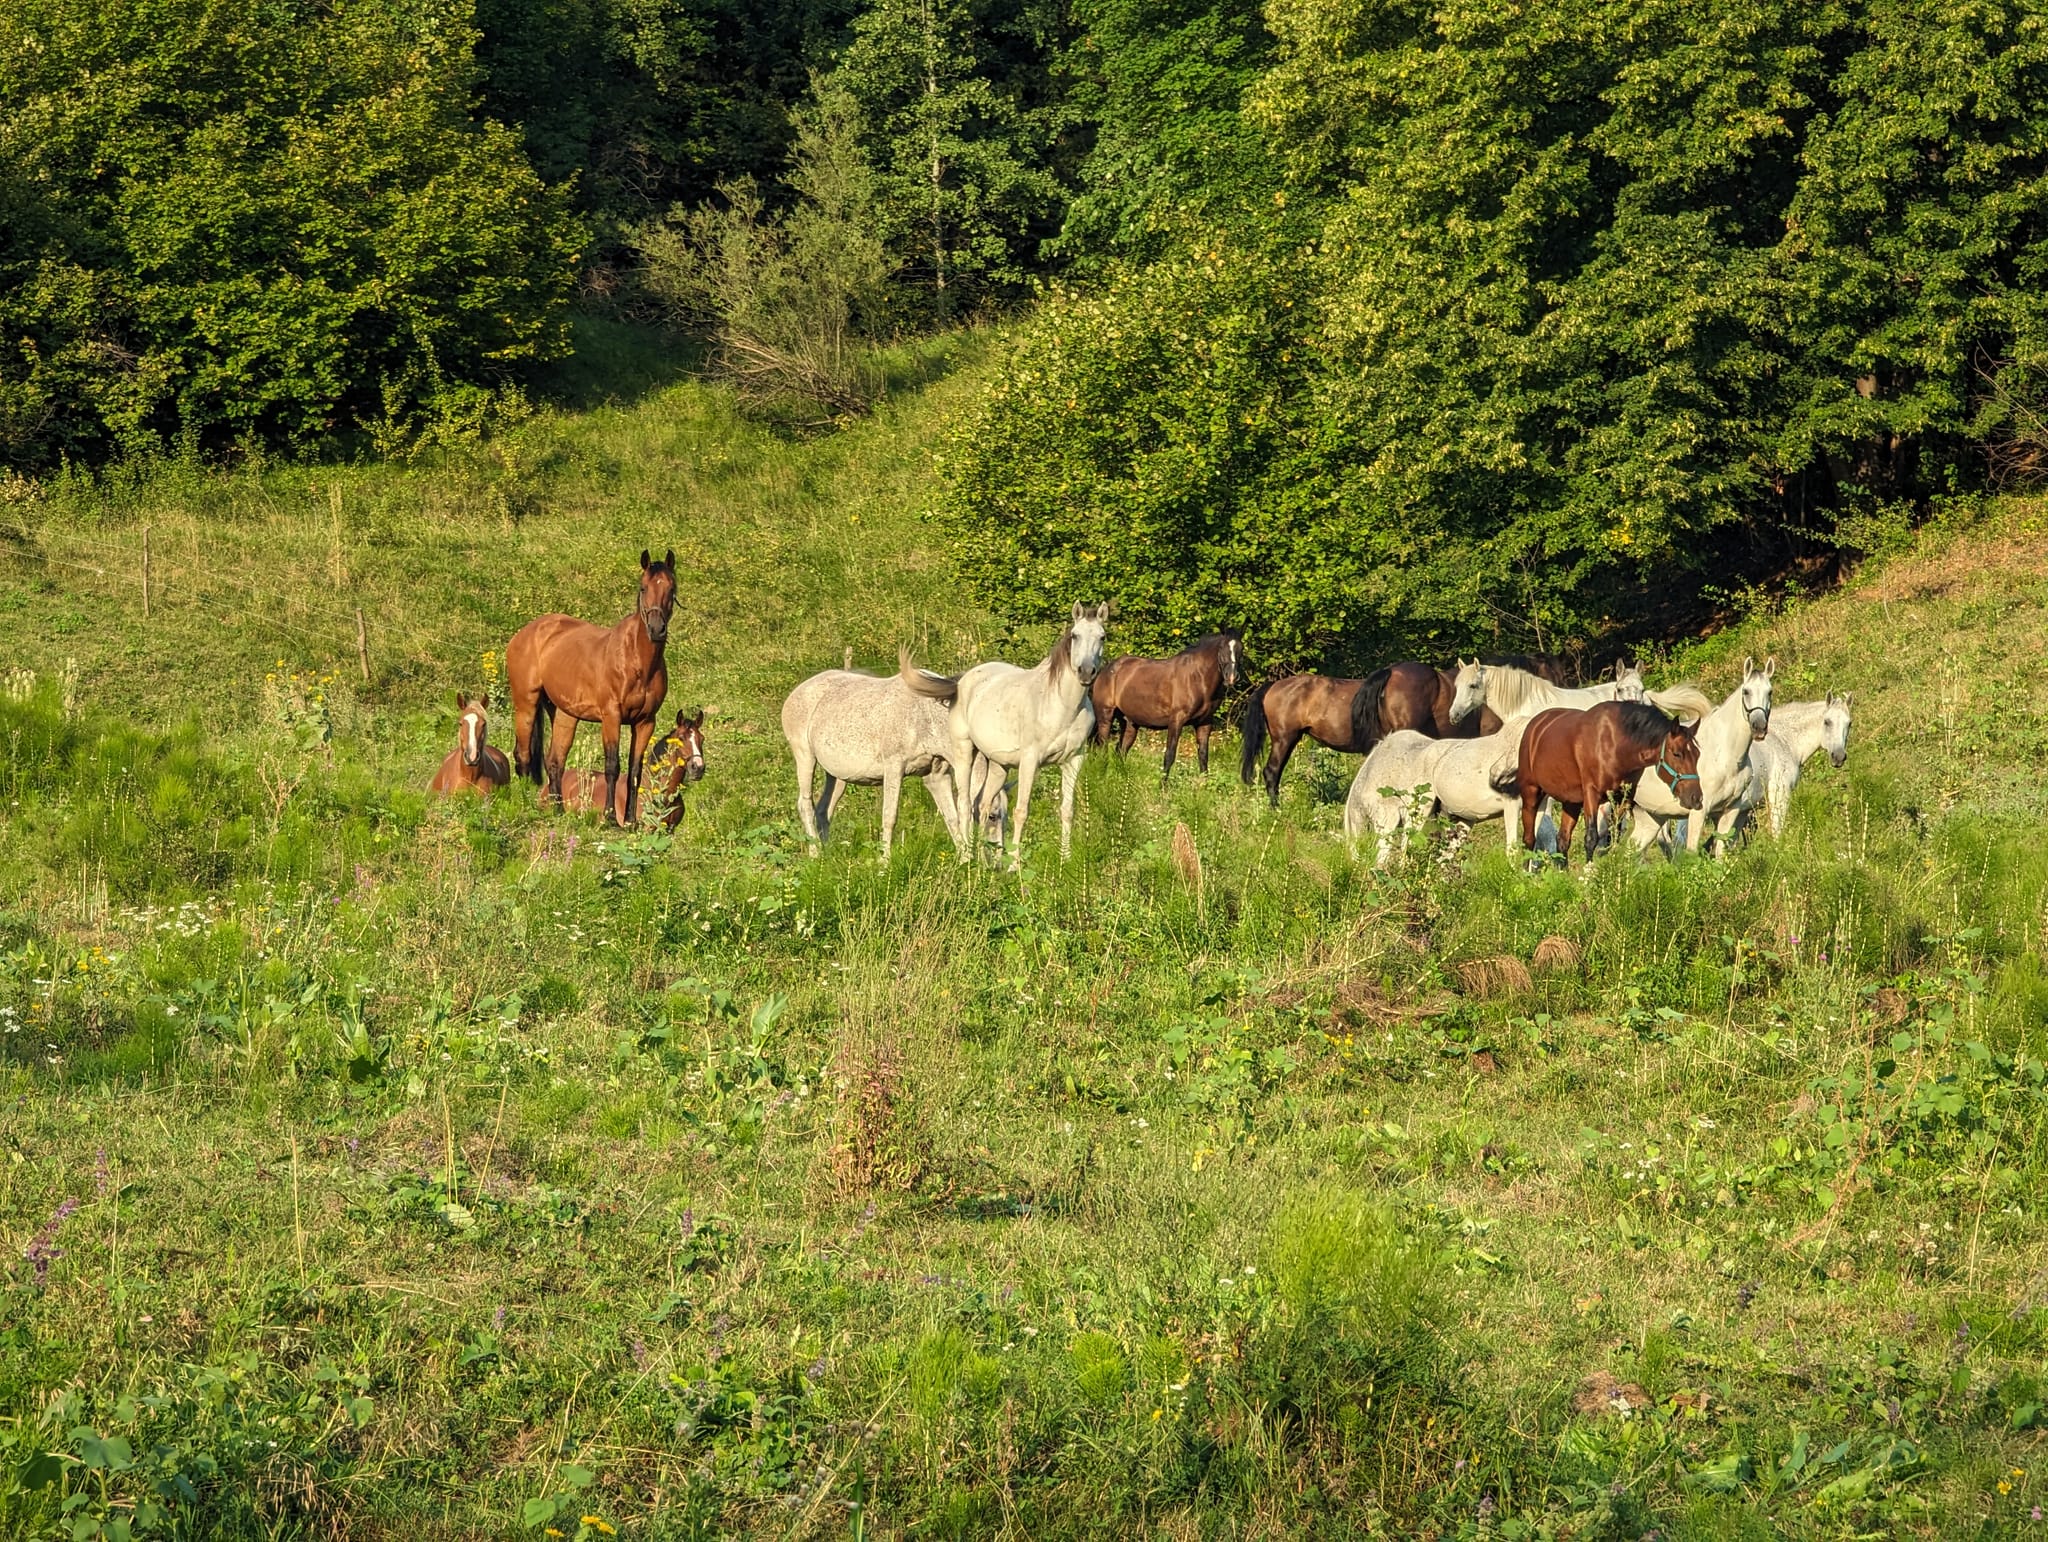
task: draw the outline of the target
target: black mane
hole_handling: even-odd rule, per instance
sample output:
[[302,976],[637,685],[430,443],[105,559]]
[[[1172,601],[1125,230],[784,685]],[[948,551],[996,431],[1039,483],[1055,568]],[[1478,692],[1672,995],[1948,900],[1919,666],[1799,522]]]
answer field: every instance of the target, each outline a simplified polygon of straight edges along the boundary
[[1623,732],[1634,742],[1643,747],[1661,743],[1670,734],[1680,728],[1679,722],[1655,706],[1645,702],[1614,702]]

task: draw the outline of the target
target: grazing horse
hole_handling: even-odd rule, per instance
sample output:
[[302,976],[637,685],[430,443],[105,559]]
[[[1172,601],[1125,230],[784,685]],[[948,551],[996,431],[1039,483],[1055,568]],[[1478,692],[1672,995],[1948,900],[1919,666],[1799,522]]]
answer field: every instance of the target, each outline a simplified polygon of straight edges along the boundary
[[457,691],[455,699],[459,715],[457,748],[448,754],[430,784],[429,790],[445,796],[468,791],[487,796],[509,784],[513,772],[503,753],[487,744],[487,722],[485,702]]
[[[676,592],[673,550],[657,563],[643,549],[638,597],[633,613],[608,628],[558,613],[543,615],[520,629],[507,645],[506,662],[515,716],[515,753],[519,773],[541,784],[545,751],[546,796],[560,803],[564,764],[579,721],[598,721],[603,738],[608,818],[628,825],[636,823],[645,753],[667,690],[665,640]],[[620,799],[620,734],[623,726],[632,733],[628,769]],[[549,731],[559,710],[567,720],[549,742]]]
[[1282,773],[1303,734],[1332,749],[1351,753],[1369,748],[1354,741],[1353,702],[1363,683],[1360,679],[1298,674],[1270,682],[1250,693],[1240,714],[1242,781],[1252,786],[1260,752],[1270,736],[1271,749],[1261,775],[1271,803],[1277,808]]
[[1384,737],[1367,756],[1351,786],[1344,814],[1344,831],[1354,854],[1368,829],[1378,836],[1377,865],[1386,864],[1397,830],[1440,811],[1467,824],[1501,817],[1507,851],[1516,851],[1518,792],[1515,782],[1520,738],[1529,719],[1516,719],[1493,734],[1477,738],[1436,739],[1413,730],[1398,730]]
[[[953,787],[951,709],[957,693],[956,680],[914,667],[906,653],[900,655],[898,675],[881,677],[848,668],[823,671],[801,682],[785,700],[780,719],[796,768],[800,820],[813,855],[828,837],[831,821],[847,785],[881,786],[881,861],[887,865],[904,780],[921,778],[957,850],[966,850],[970,840]],[[813,801],[813,772],[823,771],[825,785]]]
[[1697,854],[1709,816],[1718,816],[1730,831],[1752,783],[1751,752],[1767,735],[1771,723],[1775,659],[1767,659],[1760,670],[1752,657],[1745,659],[1741,682],[1727,699],[1699,720],[1695,730],[1700,746],[1698,812],[1683,809],[1659,776],[1647,771],[1638,780],[1634,803],[1632,834],[1639,853],[1667,832],[1666,820],[1682,819],[1686,826],[1686,849]]
[[1015,767],[1018,774],[1011,870],[1021,869],[1023,837],[1035,778],[1041,766],[1061,765],[1061,856],[1070,855],[1074,800],[1086,744],[1096,725],[1088,691],[1100,667],[1109,610],[1108,604],[1092,607],[1076,602],[1068,624],[1046,660],[1027,669],[1004,662],[983,663],[959,676],[950,721],[957,794],[972,823],[980,819],[982,796],[990,783],[977,762],[985,759],[999,767]]
[[1163,729],[1166,734],[1162,787],[1169,777],[1183,729],[1192,725],[1195,730],[1199,770],[1208,771],[1211,728],[1225,692],[1237,684],[1242,636],[1234,630],[1208,636],[1171,658],[1159,660],[1132,655],[1117,657],[1104,667],[1091,686],[1097,744],[1108,744],[1113,725],[1120,729],[1118,753],[1127,753],[1140,728]]
[[1535,845],[1537,807],[1547,795],[1559,802],[1558,851],[1567,864],[1573,830],[1581,813],[1589,820],[1587,855],[1589,862],[1600,840],[1598,812],[1607,797],[1652,764],[1683,807],[1696,810],[1700,804],[1699,746],[1692,730],[1648,703],[1609,701],[1586,708],[1550,708],[1535,715],[1521,736],[1517,763],[1523,845]]
[[[679,828],[684,816],[683,786],[701,779],[705,770],[703,733],[704,709],[700,707],[693,715],[679,710],[674,727],[651,747],[644,763],[641,792],[653,797],[663,828],[672,833]],[[612,781],[603,773],[566,768],[562,774],[562,806],[572,812],[595,812],[610,808]]]

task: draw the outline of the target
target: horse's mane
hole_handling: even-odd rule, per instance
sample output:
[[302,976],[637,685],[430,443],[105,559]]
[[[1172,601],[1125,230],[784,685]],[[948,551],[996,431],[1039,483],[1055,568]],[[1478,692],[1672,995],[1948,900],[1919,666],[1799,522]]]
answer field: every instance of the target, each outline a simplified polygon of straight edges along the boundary
[[1817,727],[1824,717],[1831,703],[1826,700],[1777,703],[1772,706],[1771,725],[1774,730],[1782,724],[1793,730]]
[[1486,664],[1487,674],[1486,703],[1499,718],[1505,720],[1522,715],[1534,705],[1546,705],[1550,699],[1549,693],[1558,688],[1540,677],[1515,666]]
[[1562,674],[1568,666],[1562,660],[1543,655],[1520,653],[1480,654],[1479,662],[1491,667],[1515,668],[1561,686],[1568,685],[1567,681],[1552,678],[1545,670],[1554,668]]
[[1057,682],[1062,668],[1070,662],[1073,637],[1071,624],[1064,628],[1046,661],[1048,677]]
[[1645,702],[1617,702],[1612,704],[1617,710],[1623,732],[1640,747],[1661,743],[1667,736],[1681,726],[1676,719],[1669,716],[1657,707]]

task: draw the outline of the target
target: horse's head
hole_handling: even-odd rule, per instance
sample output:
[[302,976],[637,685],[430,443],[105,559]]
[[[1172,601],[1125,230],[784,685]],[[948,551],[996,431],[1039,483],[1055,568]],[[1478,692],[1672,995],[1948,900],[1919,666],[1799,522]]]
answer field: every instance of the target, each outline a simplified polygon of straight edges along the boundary
[[487,720],[485,704],[482,699],[474,699],[459,691],[454,694],[459,716],[458,747],[464,764],[473,768],[481,762],[487,738]]
[[665,761],[680,759],[679,784],[699,781],[705,773],[703,726],[706,711],[700,706],[693,715],[679,710],[673,728],[665,735],[656,749],[654,758]]
[[674,553],[671,548],[660,561],[651,561],[649,550],[643,549],[640,558],[642,572],[636,610],[651,643],[659,645],[664,642],[669,620],[674,607],[676,590]]
[[1833,765],[1839,769],[1846,761],[1848,750],[1848,741],[1852,725],[1852,693],[1845,693],[1838,698],[1831,692],[1827,699],[1822,719],[1822,746],[1827,752]]
[[1702,807],[1702,788],[1698,771],[1699,748],[1693,727],[1675,724],[1663,739],[1656,770],[1684,809],[1696,810]]
[[1648,699],[1644,681],[1640,669],[1624,660],[1617,660],[1614,672],[1616,684],[1615,700],[1627,702],[1643,702]]
[[1744,676],[1740,690],[1741,705],[1754,742],[1766,738],[1773,701],[1774,657],[1767,659],[1760,670],[1752,657],[1746,657],[1744,664]]
[[1221,636],[1222,645],[1219,651],[1222,673],[1222,682],[1226,689],[1235,688],[1241,669],[1241,634],[1235,631],[1225,631]]
[[1454,693],[1448,714],[1451,722],[1458,723],[1487,704],[1488,667],[1476,659],[1471,662],[1457,661]]
[[1067,630],[1069,660],[1084,685],[1092,684],[1101,665],[1106,638],[1106,625],[1110,608],[1107,603],[1092,607],[1076,601]]

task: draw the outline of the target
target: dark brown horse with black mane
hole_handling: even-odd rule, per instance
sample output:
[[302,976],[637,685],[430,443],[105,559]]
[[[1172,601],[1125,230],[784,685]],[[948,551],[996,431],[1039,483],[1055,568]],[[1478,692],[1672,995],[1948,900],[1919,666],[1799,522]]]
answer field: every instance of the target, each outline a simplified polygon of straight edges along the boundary
[[[1250,693],[1240,713],[1241,747],[1241,778],[1249,787],[1260,773],[1271,803],[1277,808],[1282,773],[1301,737],[1305,735],[1334,750],[1355,751],[1365,747],[1353,743],[1352,703],[1363,681],[1297,673],[1271,682]],[[1270,736],[1271,746],[1263,772],[1259,773],[1258,759]]]
[[[515,753],[518,773],[540,784],[545,754],[546,798],[561,802],[564,764],[578,721],[598,721],[603,737],[608,816],[618,823],[636,824],[645,753],[666,694],[665,638],[676,595],[673,550],[657,563],[643,549],[639,590],[634,612],[608,628],[559,613],[544,615],[522,627],[507,646],[506,663],[515,718]],[[623,786],[620,775],[620,732],[631,730],[630,758]],[[567,720],[550,742],[548,732],[559,711]]]
[[1652,765],[1684,809],[1700,808],[1699,747],[1693,731],[1648,703],[1610,701],[1586,709],[1552,708],[1531,718],[1520,740],[1517,765],[1524,847],[1534,847],[1538,806],[1547,795],[1559,802],[1558,850],[1567,863],[1574,826],[1581,816],[1588,820],[1587,854],[1589,861],[1601,842],[1598,814],[1608,795],[1633,782],[1644,769]]
[[[1486,736],[1498,731],[1502,720],[1488,708],[1457,721],[1449,715],[1456,695],[1456,673],[1413,661],[1405,661],[1384,667],[1365,678],[1353,702],[1353,743],[1369,752],[1386,734],[1407,729],[1438,738],[1470,738]],[[1482,656],[1481,663],[1519,668],[1559,686],[1569,685],[1571,672],[1565,661],[1552,655],[1507,654]]]
[[1205,637],[1172,658],[1162,660],[1130,655],[1118,657],[1103,667],[1091,686],[1098,744],[1108,744],[1113,725],[1119,729],[1118,753],[1127,753],[1141,728],[1165,730],[1166,736],[1162,787],[1170,775],[1183,729],[1195,729],[1199,770],[1207,773],[1212,725],[1226,692],[1236,685],[1241,655],[1241,635],[1231,630]]

